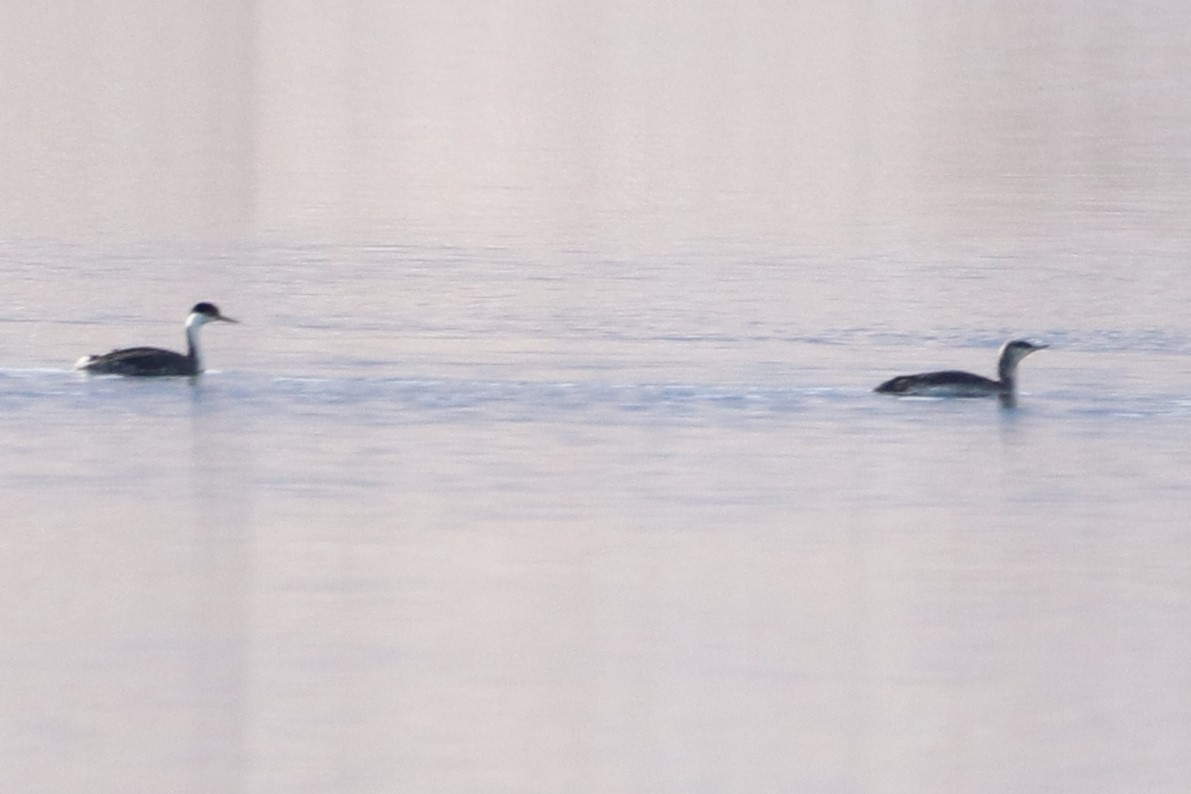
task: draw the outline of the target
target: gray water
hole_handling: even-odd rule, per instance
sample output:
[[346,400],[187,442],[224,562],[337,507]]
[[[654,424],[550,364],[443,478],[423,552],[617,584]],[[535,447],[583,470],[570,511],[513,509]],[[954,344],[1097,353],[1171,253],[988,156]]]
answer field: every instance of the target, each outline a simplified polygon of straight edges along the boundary
[[[1184,792],[1191,783],[1191,542],[1191,278],[1191,52],[1186,4],[691,3],[404,3],[391,8],[212,3],[162,6],[126,1],[67,9],[9,2],[0,32],[0,526],[0,790],[27,792],[724,792]],[[78,356],[136,343],[181,347],[185,310],[206,299],[243,323],[204,329],[207,372],[199,381],[87,378],[70,371]],[[1051,344],[1022,364],[1020,404],[883,398],[870,390],[885,377],[938,367],[993,373],[997,346],[1012,336]]]

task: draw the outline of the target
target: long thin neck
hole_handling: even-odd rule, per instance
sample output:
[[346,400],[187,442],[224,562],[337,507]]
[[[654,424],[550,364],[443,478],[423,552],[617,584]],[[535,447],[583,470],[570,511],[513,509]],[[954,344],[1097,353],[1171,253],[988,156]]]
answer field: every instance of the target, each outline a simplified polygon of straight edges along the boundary
[[199,330],[203,323],[197,319],[197,315],[191,315],[186,324],[187,348],[187,357],[193,361],[196,372],[201,371],[200,353],[198,340]]
[[1014,392],[1016,383],[1016,371],[1018,362],[1007,350],[1000,358],[998,366],[999,381],[1003,390],[1007,392]]

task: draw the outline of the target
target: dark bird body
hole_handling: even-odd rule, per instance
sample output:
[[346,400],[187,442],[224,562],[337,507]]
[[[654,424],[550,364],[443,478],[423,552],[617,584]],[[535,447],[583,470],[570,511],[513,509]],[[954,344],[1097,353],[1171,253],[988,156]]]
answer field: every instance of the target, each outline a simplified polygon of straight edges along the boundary
[[997,396],[1012,401],[1016,391],[1016,371],[1019,362],[1027,355],[1048,346],[1021,340],[1012,340],[1001,348],[998,364],[999,379],[995,380],[964,371],[951,370],[899,376],[888,380],[876,387],[875,392],[905,396],[967,397],[980,397]]
[[86,356],[77,362],[75,368],[89,373],[147,377],[176,376],[195,376],[202,372],[198,341],[198,330],[206,323],[216,321],[236,323],[237,321],[222,315],[214,304],[204,302],[194,305],[186,321],[187,353],[183,354],[155,347],[138,347],[114,350],[106,354]]

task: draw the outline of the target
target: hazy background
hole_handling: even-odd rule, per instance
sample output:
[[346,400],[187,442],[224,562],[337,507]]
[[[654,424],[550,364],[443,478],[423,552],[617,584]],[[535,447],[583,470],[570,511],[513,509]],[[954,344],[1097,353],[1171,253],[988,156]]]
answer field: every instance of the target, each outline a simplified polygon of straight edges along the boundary
[[[1191,11],[1185,3],[661,2],[4,3],[0,29],[0,789],[11,791],[485,791],[1184,792],[1191,777],[1191,556],[1186,539],[1191,463],[1191,236]],[[78,356],[134,343],[181,347],[184,312],[204,299],[244,322],[203,332],[209,372],[199,383],[82,378],[68,370]],[[881,399],[869,390],[891,374],[954,366],[991,374],[1000,342],[1019,335],[1053,345],[1023,364],[1021,405]]]
[[236,239],[365,240],[506,245],[535,239],[543,247],[719,245],[829,245],[869,252],[908,244],[982,250],[1060,234],[1089,248],[1177,238],[1187,194],[1187,43],[1182,5],[981,3],[958,9],[939,3],[656,3],[398,3],[392,4],[126,3],[9,5],[3,32],[3,220],[9,239],[43,236],[119,240]]

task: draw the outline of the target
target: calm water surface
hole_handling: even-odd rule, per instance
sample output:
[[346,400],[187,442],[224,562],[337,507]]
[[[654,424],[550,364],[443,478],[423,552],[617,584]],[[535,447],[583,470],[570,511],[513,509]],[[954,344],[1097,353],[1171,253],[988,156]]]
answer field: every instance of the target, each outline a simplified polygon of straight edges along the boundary
[[[1191,60],[1183,5],[970,8],[844,3],[828,11],[775,2],[679,10],[498,3],[478,11],[434,2],[370,11],[203,4],[169,15],[125,1],[104,12],[14,7],[0,37],[0,98],[13,120],[0,131],[0,495],[0,789],[7,791],[351,792],[480,791],[1183,792],[1191,779],[1191,543],[1191,284],[1185,275],[1191,244]],[[204,329],[208,373],[198,381],[84,378],[69,370],[78,356],[136,343],[181,347],[185,309],[205,298],[243,323]],[[984,401],[886,400],[870,392],[886,376],[940,367],[993,373],[997,346],[1016,335],[1053,345],[1024,362],[1018,409]]]

